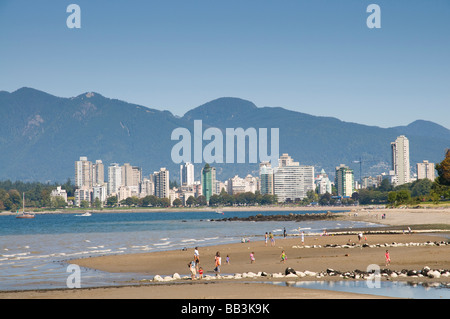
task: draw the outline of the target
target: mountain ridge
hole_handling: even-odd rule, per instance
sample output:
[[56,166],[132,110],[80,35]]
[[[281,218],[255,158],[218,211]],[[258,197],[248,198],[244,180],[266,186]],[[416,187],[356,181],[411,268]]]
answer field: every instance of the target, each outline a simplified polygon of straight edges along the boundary
[[[96,92],[86,92],[70,98],[59,97],[31,88],[24,87],[13,92],[0,91],[0,116],[3,120],[0,130],[0,146],[4,153],[0,160],[0,179],[31,181],[56,181],[61,182],[74,177],[74,162],[81,156],[86,156],[91,160],[101,159],[106,166],[113,162],[126,163],[142,167],[145,176],[166,166],[170,171],[171,180],[178,178],[179,165],[171,160],[171,149],[177,142],[170,139],[173,129],[181,127],[193,130],[193,120],[203,120],[203,127],[216,127],[220,129],[243,127],[268,128],[275,127],[280,129],[280,153],[287,153],[302,164],[315,166],[317,170],[323,169],[332,176],[335,167],[342,163],[355,168],[355,179],[359,176],[359,166],[355,166],[352,161],[364,158],[363,175],[373,174],[390,169],[390,144],[398,135],[405,134],[410,140],[411,164],[427,159],[438,163],[443,158],[446,147],[450,147],[450,130],[434,122],[418,120],[406,126],[383,128],[348,122],[332,117],[315,116],[278,107],[259,107],[250,101],[233,97],[223,97],[210,101],[188,111],[181,117],[175,116],[169,111],[161,110],[106,97]],[[235,175],[258,174],[258,164],[213,164],[217,169],[219,179],[224,180]],[[198,178],[203,164],[196,164],[196,178]]]

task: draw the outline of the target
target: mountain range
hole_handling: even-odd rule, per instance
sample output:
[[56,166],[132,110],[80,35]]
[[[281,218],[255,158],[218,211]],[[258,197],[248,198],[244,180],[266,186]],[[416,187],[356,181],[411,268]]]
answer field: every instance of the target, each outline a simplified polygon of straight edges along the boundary
[[[446,149],[450,147],[450,130],[431,121],[417,120],[406,126],[384,128],[347,122],[331,117],[315,116],[278,107],[258,107],[252,102],[237,98],[224,97],[208,102],[189,111],[182,118],[169,112],[108,98],[92,91],[70,98],[59,97],[31,88],[22,88],[12,92],[0,91],[0,180],[9,179],[13,180],[51,182],[64,182],[69,178],[74,179],[74,163],[81,156],[87,156],[90,161],[101,159],[106,167],[111,163],[128,163],[142,168],[143,174],[147,175],[164,167],[169,168],[171,180],[179,180],[179,164],[172,162],[171,151],[177,141],[171,140],[172,131],[177,128],[186,128],[193,132],[194,120],[202,120],[204,130],[209,127],[219,128],[224,132],[226,128],[279,128],[279,153],[287,153],[302,165],[314,165],[317,171],[323,169],[333,177],[336,165],[346,164],[355,170],[355,178],[359,178],[359,164],[354,162],[362,160],[362,176],[378,174],[389,170],[391,165],[390,143],[400,135],[406,135],[410,141],[410,155],[411,165],[414,170],[416,163],[426,160],[437,163],[443,160]],[[259,164],[255,163],[231,164],[209,163],[217,168],[217,179],[224,180],[237,174],[242,177],[248,174],[258,175]],[[196,180],[200,178],[201,163],[195,165]],[[203,147],[210,142],[204,140]]]

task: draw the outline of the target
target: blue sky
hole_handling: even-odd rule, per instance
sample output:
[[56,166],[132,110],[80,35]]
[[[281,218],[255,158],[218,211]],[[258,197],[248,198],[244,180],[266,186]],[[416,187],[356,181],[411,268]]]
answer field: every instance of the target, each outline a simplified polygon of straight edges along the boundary
[[[306,1],[294,0],[271,1],[265,0],[102,1],[60,0],[46,1],[0,0],[0,90],[13,91],[26,85],[58,96],[71,97],[88,91],[158,109],[165,109],[181,116],[190,109],[216,98],[229,96],[247,99],[259,106],[278,106],[314,115],[333,116],[345,121],[384,127],[408,124],[417,119],[430,120],[450,128],[450,0],[421,1],[379,0]],[[66,27],[67,5],[75,3],[81,7],[81,29],[70,29]],[[381,7],[381,29],[368,29],[366,8],[372,2]]]

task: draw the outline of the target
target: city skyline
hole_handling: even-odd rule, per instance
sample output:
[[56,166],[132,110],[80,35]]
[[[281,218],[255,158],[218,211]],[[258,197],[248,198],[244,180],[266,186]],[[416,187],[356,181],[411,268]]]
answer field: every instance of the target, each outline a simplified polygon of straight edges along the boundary
[[449,109],[446,105],[450,95],[445,84],[450,82],[449,62],[450,45],[447,39],[449,3],[445,1],[422,1],[396,2],[382,0],[375,2],[381,7],[381,29],[369,29],[366,24],[368,1],[350,1],[343,3],[319,1],[289,1],[281,6],[276,2],[221,2],[199,1],[192,3],[181,1],[164,2],[138,1],[134,3],[80,0],[75,2],[81,7],[81,29],[69,29],[66,25],[68,2],[43,2],[3,1],[0,5],[0,40],[5,43],[0,68],[5,77],[0,78],[0,90],[13,91],[25,86],[40,89],[60,97],[71,97],[86,92],[94,91],[107,96],[161,110],[168,110],[180,116],[193,107],[220,97],[230,96],[250,100],[260,107],[277,106],[314,115],[335,117],[346,121],[383,127],[406,125],[419,118],[435,122],[448,128]]
[[117,163],[111,163],[108,167],[108,182],[104,181],[103,162],[97,159],[94,165],[84,156],[80,156],[79,161],[75,161],[75,179],[77,188],[75,192],[75,202],[78,207],[82,200],[92,201],[98,197],[104,203],[107,197],[116,196],[119,201],[132,197],[142,198],[149,195],[153,195],[159,198],[167,198],[170,206],[177,199],[182,199],[181,204],[186,205],[188,197],[197,197],[203,194],[208,204],[213,195],[218,195],[224,191],[231,195],[249,192],[254,193],[259,192],[263,195],[275,195],[278,202],[300,201],[307,197],[310,191],[319,195],[335,193],[340,198],[350,198],[360,189],[379,186],[384,179],[388,180],[393,187],[421,179],[428,179],[433,181],[435,176],[434,164],[424,159],[421,164],[416,162],[417,174],[411,178],[411,167],[409,163],[409,142],[406,136],[402,135],[391,143],[392,157],[392,170],[373,177],[365,176],[359,181],[355,181],[354,170],[343,164],[336,166],[334,183],[330,180],[327,173],[322,169],[319,173],[315,173],[314,166],[302,165],[294,160],[288,153],[283,153],[278,160],[278,166],[272,167],[270,162],[259,162],[259,176],[255,177],[249,174],[244,178],[235,175],[222,182],[216,178],[216,168],[207,163],[202,167],[200,180],[195,180],[194,173],[194,165],[189,162],[180,165],[180,182],[178,187],[170,187],[169,170],[163,167],[146,177],[142,176],[142,168],[125,163],[122,167]]

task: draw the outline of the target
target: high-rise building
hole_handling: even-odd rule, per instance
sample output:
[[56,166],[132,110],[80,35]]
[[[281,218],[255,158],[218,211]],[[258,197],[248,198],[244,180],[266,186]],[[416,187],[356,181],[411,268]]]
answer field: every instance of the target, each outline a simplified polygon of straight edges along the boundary
[[93,164],[93,186],[99,186],[104,184],[104,166],[101,160],[96,160],[95,164]]
[[208,164],[205,164],[205,166],[202,170],[201,175],[202,193],[205,197],[208,204],[211,196],[215,193],[216,183],[216,169]]
[[418,163],[416,164],[417,168],[417,179],[423,179],[427,178],[434,182],[435,178],[435,164],[433,163],[429,163],[429,161],[425,159],[422,163]]
[[158,172],[154,172],[155,197],[156,196],[160,198],[169,198],[169,171],[165,168],[161,168]]
[[149,195],[155,195],[155,190],[154,177],[152,173],[151,175],[150,173],[149,178],[144,178],[142,182],[141,181],[140,192],[140,197],[142,197],[142,198]]
[[108,195],[115,194],[117,194],[119,189],[122,184],[122,170],[118,163],[112,163],[108,168]]
[[86,157],[80,157],[79,161],[75,161],[75,186],[78,188],[85,187],[89,188],[92,187],[93,183],[92,162],[88,161]]
[[354,191],[354,174],[353,170],[343,164],[336,168],[335,185],[337,189],[337,192],[339,196],[348,196],[348,197],[352,196],[352,195]]
[[315,182],[317,186],[319,195],[320,194],[324,194],[328,192],[330,195],[332,192],[332,184],[328,176],[325,172],[323,168],[318,176],[316,177]]
[[306,197],[309,190],[314,190],[314,166],[301,165],[297,162],[294,162],[292,158],[287,154],[283,154],[279,160],[279,166],[274,169],[274,194],[276,195],[279,202],[284,202],[288,200],[292,201],[301,200]]
[[142,178],[142,171],[140,167],[130,165],[129,163],[125,163],[121,168],[122,180],[122,186],[124,186],[129,187],[130,191],[134,193],[139,193],[139,188]]
[[180,186],[187,185],[193,185],[194,183],[194,166],[192,163],[188,162],[187,163],[180,165]]
[[392,157],[392,168],[394,171],[396,177],[395,182],[396,185],[401,185],[410,182],[410,170],[409,147],[409,141],[404,135],[400,135],[395,141],[391,143]]
[[92,201],[94,202],[96,198],[98,198],[102,204],[103,203],[105,202],[107,197],[106,188],[105,184],[101,185],[94,185],[92,189]]
[[274,193],[274,174],[273,169],[270,162],[264,162],[260,163],[260,190],[262,195],[266,194],[273,195]]

